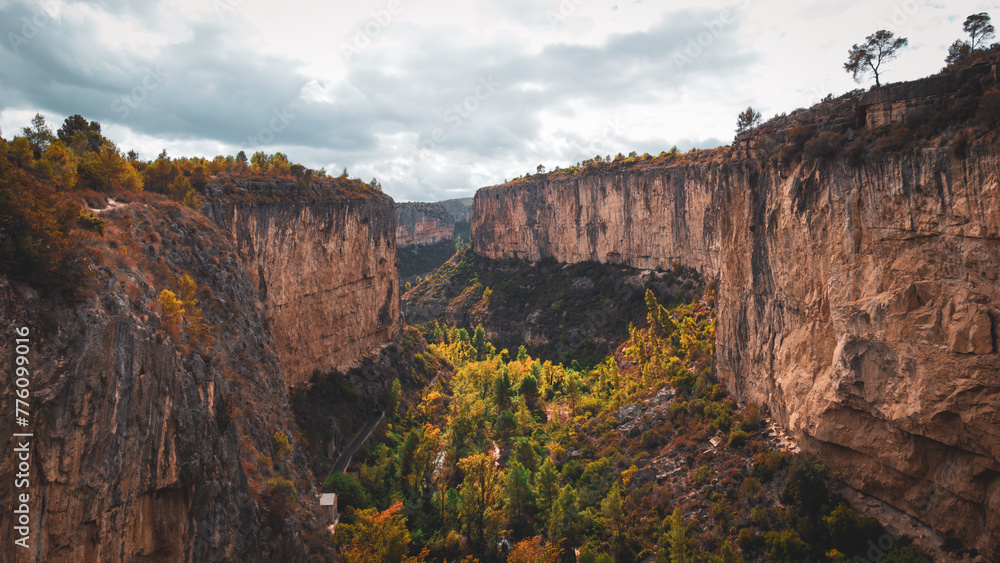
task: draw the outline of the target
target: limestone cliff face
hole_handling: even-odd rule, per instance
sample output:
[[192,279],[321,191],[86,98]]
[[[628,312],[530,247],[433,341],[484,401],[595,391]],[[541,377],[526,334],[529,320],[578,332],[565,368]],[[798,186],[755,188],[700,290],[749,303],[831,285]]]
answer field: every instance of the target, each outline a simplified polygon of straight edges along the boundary
[[[0,458],[0,476],[8,485],[0,489],[0,504],[15,507],[13,493],[30,494],[30,548],[14,547],[14,519],[0,521],[3,561],[306,561],[309,551],[302,540],[303,529],[320,529],[313,478],[300,447],[290,454],[278,454],[273,440],[277,431],[295,439],[294,425],[287,424],[288,393],[271,337],[267,333],[253,282],[242,268],[226,233],[211,227],[199,213],[174,205],[132,203],[100,212],[116,236],[104,240],[112,262],[96,268],[81,301],[72,304],[0,280],[0,326],[7,337],[0,341],[0,364],[13,367],[15,328],[26,327],[30,331],[29,427],[32,434],[28,487],[14,490],[15,457]],[[207,334],[197,338],[187,324],[176,334],[165,327],[156,300],[163,289],[179,290],[175,280],[183,272],[194,278]],[[295,484],[294,508],[275,525],[266,525],[273,508],[264,482],[273,475]],[[0,416],[14,420],[13,382],[0,391]],[[16,444],[9,431],[4,437],[4,449],[11,452]],[[264,465],[260,456],[276,456]]]
[[392,200],[385,195],[364,200],[261,203],[209,203],[204,209],[209,217],[233,235],[237,249],[258,287],[270,331],[288,384],[294,386],[308,381],[315,370],[323,372],[348,365],[396,335],[401,327],[396,261],[395,218]]
[[472,242],[475,253],[494,259],[510,257],[533,261],[552,256],[562,262],[594,261],[625,264],[642,269],[670,268],[677,261],[711,275],[719,270],[719,239],[713,195],[719,174],[718,168],[676,167],[611,175],[590,175],[562,181],[537,183],[528,186],[506,185],[477,191],[473,206]]
[[447,200],[437,202],[441,205],[451,214],[455,222],[470,222],[472,217],[472,209],[473,197]]
[[752,160],[741,160],[481,189],[474,202],[473,249],[487,257],[620,262],[642,268],[665,267],[678,260],[718,277],[717,373],[737,398],[765,404],[806,450],[819,456],[851,485],[891,503],[984,554],[1000,553],[1000,342],[1000,152],[996,145],[980,144],[963,160],[948,147],[864,157],[853,165],[845,159],[809,159],[790,169]]
[[427,245],[453,238],[455,218],[441,203],[405,202],[396,204],[396,213],[397,221],[396,240],[398,246]]

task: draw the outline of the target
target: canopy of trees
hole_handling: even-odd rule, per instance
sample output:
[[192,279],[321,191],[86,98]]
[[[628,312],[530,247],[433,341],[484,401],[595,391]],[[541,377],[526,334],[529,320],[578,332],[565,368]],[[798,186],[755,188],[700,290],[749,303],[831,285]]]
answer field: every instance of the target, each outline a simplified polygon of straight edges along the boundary
[[969,36],[969,40],[958,39],[949,47],[948,54],[945,60],[946,64],[952,64],[964,59],[977,52],[983,51],[986,46],[986,42],[995,36],[995,29],[991,22],[989,14],[985,12],[969,15],[963,25],[963,29]]

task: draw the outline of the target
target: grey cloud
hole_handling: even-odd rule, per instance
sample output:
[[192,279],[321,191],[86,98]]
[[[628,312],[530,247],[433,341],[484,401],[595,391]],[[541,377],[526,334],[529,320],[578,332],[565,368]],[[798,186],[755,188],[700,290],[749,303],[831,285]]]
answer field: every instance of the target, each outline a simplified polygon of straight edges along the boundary
[[[416,200],[419,193],[454,195],[453,189],[474,189],[469,170],[472,163],[488,161],[497,170],[507,170],[508,163],[538,160],[534,150],[541,136],[543,111],[576,118],[568,102],[610,115],[626,104],[656,105],[668,103],[680,89],[705,87],[704,96],[714,95],[708,86],[719,76],[733,77],[755,60],[755,54],[738,41],[739,17],[716,30],[711,23],[720,15],[710,11],[672,12],[646,31],[614,35],[599,46],[555,44],[533,54],[509,39],[486,42],[461,28],[418,28],[400,21],[383,32],[409,45],[406,50],[390,52],[376,45],[353,57],[345,80],[329,89],[333,102],[302,103],[299,91],[313,78],[299,73],[300,62],[259,53],[247,38],[258,32],[237,17],[188,22],[189,36],[149,53],[124,52],[99,43],[93,21],[72,17],[42,29],[16,53],[7,42],[0,49],[0,108],[39,107],[62,116],[79,113],[90,119],[120,124],[140,133],[167,139],[204,139],[252,149],[282,146],[295,159],[294,147],[302,147],[305,154],[376,172],[395,155],[383,154],[376,136],[404,132],[418,136],[427,152],[442,154],[449,165],[442,170],[421,162],[402,190]],[[116,0],[94,0],[88,3],[114,13],[127,13],[139,25],[155,28],[156,8],[129,7]],[[0,6],[0,32],[14,31],[21,17],[31,17],[33,8],[23,3]],[[530,27],[542,25],[538,15],[559,3],[522,1],[517,6],[494,9],[519,12]],[[647,140],[621,139],[623,151],[660,152]],[[562,139],[585,147],[592,142],[566,131]],[[566,154],[569,162],[594,155]],[[484,96],[483,80],[494,84]],[[689,51],[693,41],[699,47],[693,56]],[[679,66],[677,56],[689,57]],[[531,83],[541,90],[523,88]]]

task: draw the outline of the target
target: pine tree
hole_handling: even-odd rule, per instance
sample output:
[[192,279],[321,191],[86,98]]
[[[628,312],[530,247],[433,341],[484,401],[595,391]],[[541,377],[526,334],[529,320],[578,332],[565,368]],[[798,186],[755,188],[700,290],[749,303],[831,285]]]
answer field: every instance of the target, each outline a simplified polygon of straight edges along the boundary
[[161,310],[165,329],[175,338],[179,333],[185,310],[182,303],[171,290],[164,289],[159,296],[158,300]]

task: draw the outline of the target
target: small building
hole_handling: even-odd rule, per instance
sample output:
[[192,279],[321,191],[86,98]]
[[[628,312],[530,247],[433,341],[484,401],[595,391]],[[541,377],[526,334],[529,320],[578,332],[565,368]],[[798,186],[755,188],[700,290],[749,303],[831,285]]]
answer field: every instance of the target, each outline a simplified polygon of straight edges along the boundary
[[323,493],[320,498],[320,506],[330,506],[330,519],[332,526],[336,526],[339,520],[338,506],[337,501],[337,493]]

